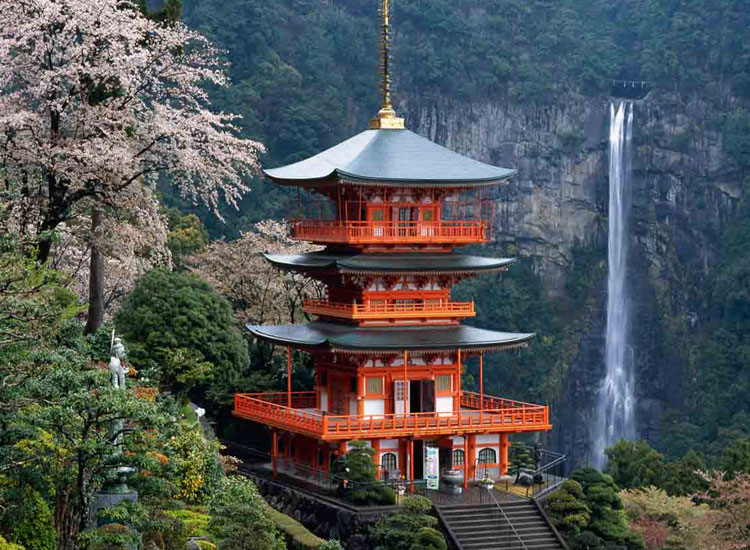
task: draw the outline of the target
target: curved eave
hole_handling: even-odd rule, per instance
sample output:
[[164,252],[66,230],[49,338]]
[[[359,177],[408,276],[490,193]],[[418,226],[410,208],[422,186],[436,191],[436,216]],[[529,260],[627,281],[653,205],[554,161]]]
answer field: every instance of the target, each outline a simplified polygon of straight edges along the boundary
[[396,178],[378,179],[338,170],[334,170],[329,174],[323,177],[306,179],[293,179],[281,177],[274,175],[272,170],[262,170],[265,176],[278,185],[299,187],[312,189],[317,188],[332,187],[348,185],[370,187],[434,188],[444,188],[467,189],[506,185],[512,177],[517,174],[517,170],[513,169],[502,175],[484,179],[463,179],[459,180],[449,179],[445,180],[433,179],[402,179]]
[[413,353],[425,353],[460,350],[470,352],[479,352],[496,350],[515,349],[528,346],[536,334],[530,333],[511,333],[490,331],[464,325],[436,327],[406,327],[366,328],[315,321],[310,323],[291,325],[270,326],[247,325],[247,329],[257,338],[278,344],[303,349],[324,349],[345,353],[374,353],[397,354],[407,350]]
[[383,254],[344,256],[310,253],[309,254],[291,255],[264,254],[267,260],[280,269],[322,273],[331,271],[354,275],[388,275],[396,273],[402,275],[421,275],[425,274],[462,276],[504,271],[516,261],[512,258],[490,258],[466,255],[438,254],[431,257],[420,254],[410,259],[408,255],[391,256]]

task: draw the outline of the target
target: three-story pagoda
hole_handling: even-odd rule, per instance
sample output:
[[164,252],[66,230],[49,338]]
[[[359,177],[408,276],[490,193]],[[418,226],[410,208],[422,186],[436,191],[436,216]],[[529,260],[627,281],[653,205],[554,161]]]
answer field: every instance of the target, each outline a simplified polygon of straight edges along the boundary
[[[480,472],[494,477],[506,473],[508,466],[508,434],[551,430],[548,407],[486,395],[483,391],[483,353],[527,347],[534,334],[489,331],[462,324],[462,320],[475,315],[474,303],[451,300],[451,287],[469,276],[504,271],[514,260],[473,256],[454,252],[456,246],[486,242],[491,238],[495,204],[489,199],[489,188],[506,184],[516,171],[491,166],[454,153],[406,129],[391,105],[388,59],[389,34],[388,0],[383,0],[383,106],[368,130],[302,162],[265,171],[266,176],[279,185],[294,186],[317,192],[331,202],[332,219],[292,221],[292,237],[325,245],[324,251],[298,255],[267,255],[267,260],[281,269],[301,272],[322,282],[327,287],[327,299],[305,301],[305,311],[318,317],[314,322],[292,325],[247,327],[254,337],[287,347],[289,362],[292,348],[312,354],[315,366],[315,387],[308,391],[267,394],[236,394],[234,415],[269,426],[273,433],[272,453],[275,473],[277,458],[327,472],[334,461],[356,439],[372,446],[379,474],[390,479],[423,479],[425,447],[438,447],[440,466],[463,471],[465,485]],[[479,393],[462,390],[461,377],[467,357],[479,356]]]

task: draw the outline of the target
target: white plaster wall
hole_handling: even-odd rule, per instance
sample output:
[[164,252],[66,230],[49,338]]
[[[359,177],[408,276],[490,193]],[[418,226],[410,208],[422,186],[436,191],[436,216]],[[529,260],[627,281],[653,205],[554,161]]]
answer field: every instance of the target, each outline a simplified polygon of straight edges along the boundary
[[452,414],[453,410],[453,396],[442,396],[440,397],[436,397],[435,408],[436,406],[436,412],[441,413],[445,413]]
[[385,414],[385,399],[364,399],[364,414],[366,415],[381,416]]

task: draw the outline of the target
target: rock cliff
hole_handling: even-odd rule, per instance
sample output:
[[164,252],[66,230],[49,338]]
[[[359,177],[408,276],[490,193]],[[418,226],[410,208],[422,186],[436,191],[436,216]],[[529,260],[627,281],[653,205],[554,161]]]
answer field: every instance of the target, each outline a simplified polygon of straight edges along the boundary
[[[469,104],[443,98],[416,98],[402,105],[409,128],[465,155],[519,170],[511,185],[500,190],[496,239],[513,247],[519,255],[531,258],[551,301],[566,301],[566,282],[574,266],[576,246],[594,250],[600,265],[588,289],[587,305],[566,321],[565,344],[560,351],[564,376],[553,399],[556,423],[553,446],[571,454],[577,464],[585,464],[596,391],[603,374],[604,324],[605,320],[609,97],[570,96],[556,105],[520,105],[500,101]],[[635,105],[629,282],[633,291],[633,356],[637,367],[639,435],[658,445],[662,411],[680,405],[689,379],[685,343],[700,324],[695,308],[696,295],[715,260],[716,238],[743,193],[734,180],[722,147],[722,134],[717,130],[720,111],[705,102],[655,92]]]

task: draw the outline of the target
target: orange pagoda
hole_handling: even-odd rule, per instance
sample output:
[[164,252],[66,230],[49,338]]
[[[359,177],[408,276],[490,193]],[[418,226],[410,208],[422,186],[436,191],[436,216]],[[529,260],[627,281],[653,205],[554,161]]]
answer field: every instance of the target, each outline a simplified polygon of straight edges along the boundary
[[[326,245],[323,251],[299,255],[267,255],[267,260],[279,268],[303,273],[320,281],[327,287],[327,299],[305,301],[304,310],[318,318],[306,324],[246,327],[257,338],[286,347],[289,366],[292,347],[313,355],[315,368],[314,389],[292,393],[289,367],[287,393],[236,394],[234,415],[270,427],[274,473],[279,459],[326,472],[353,440],[370,444],[381,478],[419,480],[426,476],[425,457],[429,448],[441,467],[462,471],[464,486],[480,472],[495,478],[508,470],[509,434],[551,430],[548,407],[486,395],[483,391],[483,353],[527,347],[534,334],[497,332],[464,325],[462,321],[475,315],[474,303],[451,300],[451,287],[469,276],[504,271],[514,260],[454,253],[456,246],[483,243],[491,239],[494,208],[489,189],[506,184],[516,171],[484,164],[456,154],[406,129],[390,103],[388,0],[383,0],[383,106],[367,130],[307,160],[264,172],[274,183],[314,191],[329,201],[332,219],[292,220],[292,238]],[[465,362],[471,355],[479,358],[479,393],[463,390],[461,378]]]

